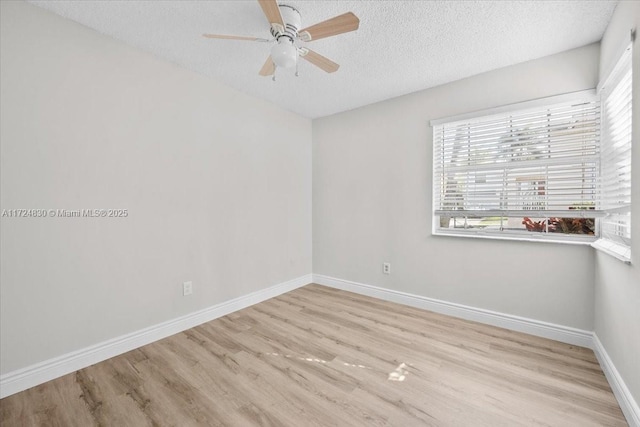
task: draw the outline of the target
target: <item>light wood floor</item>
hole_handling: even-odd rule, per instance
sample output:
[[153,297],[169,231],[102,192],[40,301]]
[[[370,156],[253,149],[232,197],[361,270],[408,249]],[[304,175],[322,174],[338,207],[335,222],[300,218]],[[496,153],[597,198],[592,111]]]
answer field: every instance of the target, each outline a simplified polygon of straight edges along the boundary
[[365,297],[311,284],[281,296],[14,395],[0,401],[0,425],[5,426],[130,426],[160,425],[165,426],[362,426],[626,426],[623,415],[591,350]]

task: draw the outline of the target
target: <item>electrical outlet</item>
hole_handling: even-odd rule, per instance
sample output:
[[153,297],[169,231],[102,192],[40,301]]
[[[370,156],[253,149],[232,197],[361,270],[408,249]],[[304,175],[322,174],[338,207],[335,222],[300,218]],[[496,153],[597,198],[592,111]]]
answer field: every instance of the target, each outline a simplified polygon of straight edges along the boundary
[[193,290],[193,285],[191,281],[186,281],[188,282],[183,282],[183,296],[187,296],[192,294]]
[[386,274],[390,274],[391,272],[391,267],[390,263],[386,262],[384,262],[383,265],[383,273]]

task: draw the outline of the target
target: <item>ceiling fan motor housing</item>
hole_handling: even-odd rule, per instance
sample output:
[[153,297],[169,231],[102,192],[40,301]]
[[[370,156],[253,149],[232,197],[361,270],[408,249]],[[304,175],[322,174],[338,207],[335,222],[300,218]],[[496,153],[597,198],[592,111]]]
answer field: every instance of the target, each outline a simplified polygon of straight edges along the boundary
[[298,31],[301,26],[301,16],[299,11],[293,7],[285,4],[280,4],[279,7],[282,18],[285,24],[284,28],[282,28],[276,24],[271,26],[271,33],[276,39],[280,39],[280,37],[288,37],[293,43],[298,37]]

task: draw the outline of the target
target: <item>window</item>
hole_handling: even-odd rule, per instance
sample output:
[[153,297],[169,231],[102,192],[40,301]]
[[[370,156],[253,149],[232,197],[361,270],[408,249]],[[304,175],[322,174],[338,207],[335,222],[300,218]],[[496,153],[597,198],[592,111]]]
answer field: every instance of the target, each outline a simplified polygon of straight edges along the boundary
[[599,194],[600,140],[600,102],[594,92],[582,92],[502,108],[477,114],[432,122],[434,134],[434,230],[435,234],[480,235],[491,237],[591,242],[596,238],[596,219],[604,213],[596,209]]
[[632,135],[632,84],[631,45],[629,45],[612,72],[600,89],[602,104],[603,131],[601,141],[601,159],[600,170],[602,195],[600,208],[608,214],[600,221],[600,238],[593,246],[626,262],[630,262],[631,228],[631,157]]

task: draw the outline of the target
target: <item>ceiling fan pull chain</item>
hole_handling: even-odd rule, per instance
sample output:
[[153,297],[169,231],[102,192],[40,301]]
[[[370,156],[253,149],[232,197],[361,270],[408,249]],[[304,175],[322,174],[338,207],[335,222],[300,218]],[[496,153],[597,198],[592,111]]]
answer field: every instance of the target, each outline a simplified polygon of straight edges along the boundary
[[273,80],[275,83],[276,79],[276,76],[277,66],[274,66],[274,70],[272,78],[272,82]]
[[[298,77],[299,77],[298,66],[298,62],[296,59],[296,63],[295,76]],[[300,57],[296,58],[299,59],[299,58]]]

